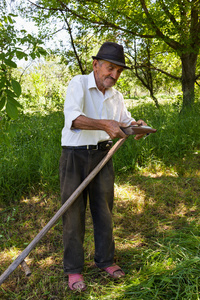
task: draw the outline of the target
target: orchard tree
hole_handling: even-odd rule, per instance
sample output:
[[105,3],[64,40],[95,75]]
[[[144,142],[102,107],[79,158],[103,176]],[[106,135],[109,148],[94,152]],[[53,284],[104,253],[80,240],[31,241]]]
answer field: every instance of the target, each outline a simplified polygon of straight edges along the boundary
[[159,104],[155,94],[161,91],[166,91],[170,92],[172,86],[177,89],[177,85],[181,86],[180,85],[180,79],[179,75],[180,71],[180,61],[172,51],[166,51],[166,45],[155,40],[145,38],[147,39],[135,39],[133,48],[132,42],[129,44],[127,41],[125,44],[127,52],[126,53],[128,59],[131,65],[133,66],[132,71],[134,75],[137,79],[137,83],[148,90],[151,97],[155,103],[156,107],[159,108]]
[[142,85],[147,89],[149,90],[150,96],[153,100],[154,101],[157,108],[159,108],[159,104],[157,99],[155,95],[156,87],[156,72],[151,67],[152,54],[151,47],[151,42],[148,40],[141,40],[139,44],[139,48],[138,46],[135,39],[134,49],[134,53],[132,56],[132,51],[129,51],[129,57],[131,57],[133,62],[134,62],[134,68],[132,68],[132,70],[134,74]]
[[[92,70],[91,61],[91,57],[93,54],[95,44],[98,50],[98,40],[90,26],[86,26],[75,17],[64,10],[59,8],[59,5],[55,8],[56,7],[46,7],[40,6],[38,1],[27,1],[31,4],[28,8],[27,3],[22,2],[20,6],[19,11],[21,11],[21,15],[26,18],[31,19],[38,25],[39,33],[40,38],[47,42],[51,40],[53,36],[62,31],[62,36],[59,47],[48,50],[52,53],[62,57],[62,61],[69,67],[71,74],[77,74],[77,72],[83,74],[87,74]],[[55,2],[55,5],[59,4],[59,2]]]
[[23,59],[28,60],[29,57],[33,59],[36,57],[39,57],[46,54],[46,51],[41,47],[42,41],[34,37],[26,32],[26,30],[17,30],[15,27],[15,19],[16,15],[10,14],[6,14],[2,9],[0,16],[0,111],[5,107],[7,115],[11,118],[15,119],[18,115],[18,108],[22,107],[18,100],[21,94],[21,86],[19,80],[13,76],[13,69],[17,68],[17,61]]
[[183,107],[189,107],[193,105],[195,97],[195,83],[200,76],[196,67],[199,53],[200,43],[200,23],[199,19],[200,13],[200,0],[194,0],[133,0],[76,0],[71,1],[63,0],[39,0],[35,3],[28,1],[30,5],[35,6],[40,12],[40,18],[55,15],[63,14],[75,24],[80,23],[84,26],[91,29],[91,32],[100,31],[102,35],[107,31],[116,30],[120,38],[129,43],[134,41],[135,37],[153,39],[166,45],[165,49],[166,53],[171,52],[178,56],[181,62],[181,72],[178,76],[182,86],[183,98]]

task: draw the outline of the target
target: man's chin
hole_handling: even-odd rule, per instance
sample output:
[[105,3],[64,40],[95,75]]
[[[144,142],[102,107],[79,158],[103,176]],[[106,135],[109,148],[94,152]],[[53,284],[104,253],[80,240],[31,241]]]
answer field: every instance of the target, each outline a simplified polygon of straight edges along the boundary
[[105,87],[108,88],[109,88],[115,85],[116,82],[113,80],[107,80],[105,83]]

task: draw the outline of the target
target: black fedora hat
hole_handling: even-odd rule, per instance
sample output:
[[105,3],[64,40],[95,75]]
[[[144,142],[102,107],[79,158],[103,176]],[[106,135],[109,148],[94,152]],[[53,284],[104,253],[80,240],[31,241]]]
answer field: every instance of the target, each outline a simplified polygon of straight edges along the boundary
[[125,60],[123,46],[120,45],[116,43],[110,42],[106,42],[100,47],[99,51],[96,56],[92,56],[93,59],[97,59],[98,60],[100,59],[111,62],[115,64],[123,67],[127,69],[131,69],[127,66],[126,67]]

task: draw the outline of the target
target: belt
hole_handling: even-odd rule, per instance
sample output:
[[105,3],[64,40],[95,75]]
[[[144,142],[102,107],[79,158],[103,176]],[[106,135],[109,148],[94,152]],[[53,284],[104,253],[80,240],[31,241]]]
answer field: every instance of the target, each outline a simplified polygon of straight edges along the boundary
[[76,146],[62,146],[63,149],[80,150],[109,150],[112,146],[113,142],[111,140],[107,140],[109,141],[100,142],[96,145],[92,145]]

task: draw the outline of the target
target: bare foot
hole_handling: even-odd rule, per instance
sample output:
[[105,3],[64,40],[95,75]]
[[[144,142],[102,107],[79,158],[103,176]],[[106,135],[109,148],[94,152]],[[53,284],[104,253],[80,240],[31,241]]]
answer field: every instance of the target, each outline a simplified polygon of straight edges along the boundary
[[104,269],[112,278],[117,279],[122,277],[126,275],[125,274],[121,268],[117,265],[115,265],[115,264],[111,266]]
[[84,282],[82,281],[78,281],[80,282],[75,282],[72,286],[73,290],[82,291],[84,291],[86,288],[86,286]]
[[125,276],[124,272],[121,270],[117,270],[119,271],[114,271],[113,274],[113,278],[120,278]]
[[77,273],[75,274],[69,274],[68,277],[68,285],[70,289],[74,291],[78,291],[80,292],[85,290],[86,289],[86,285],[85,285],[83,276],[81,274]]

